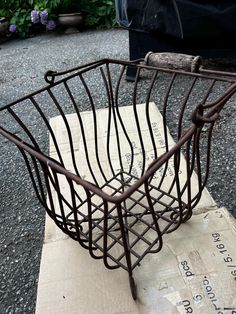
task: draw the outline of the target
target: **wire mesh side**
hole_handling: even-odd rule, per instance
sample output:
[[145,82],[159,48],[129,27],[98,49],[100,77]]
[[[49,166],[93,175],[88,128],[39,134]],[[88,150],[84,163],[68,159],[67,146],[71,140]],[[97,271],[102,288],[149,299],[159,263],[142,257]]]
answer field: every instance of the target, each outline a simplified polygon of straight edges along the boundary
[[[8,134],[18,141],[18,147],[26,163],[37,196],[58,227],[88,250],[92,257],[103,259],[105,266],[111,269],[121,267],[129,271],[135,268],[146,254],[158,252],[162,246],[162,235],[174,230],[191,217],[193,209],[200,200],[209,172],[212,135],[214,125],[220,111],[235,91],[235,83],[224,80],[203,76],[138,66],[135,83],[129,83],[124,80],[127,63],[106,61],[94,64],[56,81],[52,80],[47,87],[1,109],[0,114],[5,114],[4,124],[0,130],[1,135]],[[34,133],[33,124],[36,118],[40,122],[42,131]],[[27,124],[26,115],[32,116],[32,124]],[[6,131],[9,124],[14,126],[14,131]],[[49,142],[41,140],[49,136]],[[52,118],[48,118],[48,107]],[[24,147],[31,148],[32,153]]]

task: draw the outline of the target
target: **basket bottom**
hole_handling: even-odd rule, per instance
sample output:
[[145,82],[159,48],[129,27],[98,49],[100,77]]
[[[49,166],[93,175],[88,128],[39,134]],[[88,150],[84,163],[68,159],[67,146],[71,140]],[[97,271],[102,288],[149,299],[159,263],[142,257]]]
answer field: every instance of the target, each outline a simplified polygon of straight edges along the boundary
[[[131,196],[121,203],[122,219],[129,253],[131,258],[132,270],[136,267],[146,254],[157,252],[160,246],[160,242],[163,234],[172,232],[182,223],[189,214],[187,206],[184,202],[180,202],[175,196],[171,195],[149,183],[149,192],[151,203],[155,212],[155,218],[151,213],[147,197],[143,186],[136,190]],[[78,220],[75,221],[73,212],[66,216],[70,230],[68,234],[75,240],[82,242],[84,247],[90,250],[90,254],[95,258],[103,258],[106,266],[111,269],[121,267],[128,271],[127,260],[127,256],[124,251],[124,246],[121,229],[120,222],[117,211],[117,205],[111,203],[107,205],[99,198],[95,194],[91,194],[91,205],[88,211],[87,199],[76,208]],[[105,184],[102,188],[105,192],[109,191],[112,195],[117,196],[121,194],[133,184],[138,178],[125,172],[120,172]],[[76,225],[79,230],[79,235],[76,231]],[[158,225],[159,232],[155,226]]]

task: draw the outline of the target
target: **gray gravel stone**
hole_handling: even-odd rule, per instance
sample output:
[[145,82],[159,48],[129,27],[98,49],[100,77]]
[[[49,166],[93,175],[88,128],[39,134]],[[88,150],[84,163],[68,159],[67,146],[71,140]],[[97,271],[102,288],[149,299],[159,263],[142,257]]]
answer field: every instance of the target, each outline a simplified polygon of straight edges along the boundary
[[[17,154],[13,153],[12,145],[0,137],[0,157],[1,161],[0,176],[0,314],[9,313],[33,313],[35,309],[36,293],[43,237],[45,214],[35,195],[23,161]],[[71,68],[92,61],[107,57],[122,59],[128,59],[128,33],[123,30],[112,30],[108,31],[96,31],[67,35],[45,35],[23,40],[16,40],[2,44],[0,48],[0,107],[26,94],[36,90],[45,85],[43,75],[48,70],[61,70]],[[236,208],[235,188],[236,166],[236,104],[232,103],[225,109],[215,131],[211,169],[211,175],[208,183],[208,187],[212,195],[220,206],[225,206],[233,212]],[[25,116],[26,123],[37,130],[40,142],[44,143],[46,134],[30,111]],[[7,123],[0,114],[0,125]],[[92,83],[96,89],[98,83],[94,80]],[[48,107],[48,115],[52,113]],[[10,125],[14,131],[14,125]]]

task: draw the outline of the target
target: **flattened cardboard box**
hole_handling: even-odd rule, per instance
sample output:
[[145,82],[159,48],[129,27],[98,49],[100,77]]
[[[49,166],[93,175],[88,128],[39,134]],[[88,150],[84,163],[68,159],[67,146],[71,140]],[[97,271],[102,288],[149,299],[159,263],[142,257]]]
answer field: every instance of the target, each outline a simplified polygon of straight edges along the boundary
[[[70,239],[57,228],[51,220],[47,218],[45,230],[45,241],[42,254],[37,302],[36,313],[110,313],[197,313],[233,313],[236,300],[235,280],[236,274],[236,254],[233,244],[235,240],[235,224],[224,209],[220,209],[193,216],[188,222],[172,234],[164,235],[164,243],[162,251],[157,254],[149,254],[143,260],[140,266],[135,269],[134,274],[138,289],[138,302],[134,302],[131,296],[126,272],[120,269],[111,271],[105,268],[102,261],[92,259],[87,251],[80,247],[78,243]],[[65,168],[73,170],[70,157],[67,139],[61,118],[53,118],[51,124],[60,142],[60,149],[68,163]],[[151,104],[152,115],[155,131],[156,141],[163,146],[163,131],[161,127],[161,116],[155,105]],[[215,203],[205,188],[201,201],[195,214],[214,208]],[[75,146],[75,151],[80,152],[84,150],[81,144],[81,136],[76,128],[73,129],[75,115],[68,115],[68,120],[72,128],[73,139]],[[101,143],[105,140],[106,127],[104,123],[107,117],[107,110],[99,110],[100,134]],[[92,134],[92,118],[91,113],[85,112],[83,116],[88,134]],[[122,114],[128,119],[129,133],[132,132],[132,124],[129,120],[129,113],[130,107],[124,107]],[[165,183],[168,188],[173,171],[170,164]],[[52,157],[56,158],[55,150],[52,144],[50,150]],[[139,114],[144,113],[144,105],[138,105]],[[182,162],[181,168],[183,179],[185,174],[185,166]],[[143,133],[148,126],[143,123],[142,127]],[[135,165],[138,172],[139,165],[137,157]],[[135,132],[133,132],[133,142],[137,141]],[[117,153],[112,155],[113,160],[117,159]],[[193,188],[198,179],[193,178]],[[146,151],[150,144],[146,139]],[[174,144],[169,134],[169,143]],[[86,179],[89,180],[89,174],[85,172]],[[107,163],[106,157],[102,163]]]
[[180,226],[174,233],[164,236],[164,242],[163,249],[157,254],[149,254],[143,260],[140,267],[135,268],[134,274],[138,289],[138,301],[134,302],[131,295],[127,278],[127,273],[123,270],[110,271],[105,268],[102,261],[92,259],[86,250],[80,247],[78,243],[68,238],[58,239],[44,244],[41,263],[36,313],[40,314],[55,313],[91,314],[95,313],[116,314],[120,313],[163,314],[192,313],[203,314],[214,313],[235,314],[236,308],[236,253],[235,249],[236,233],[236,224],[225,209],[220,209],[193,216],[189,222]]

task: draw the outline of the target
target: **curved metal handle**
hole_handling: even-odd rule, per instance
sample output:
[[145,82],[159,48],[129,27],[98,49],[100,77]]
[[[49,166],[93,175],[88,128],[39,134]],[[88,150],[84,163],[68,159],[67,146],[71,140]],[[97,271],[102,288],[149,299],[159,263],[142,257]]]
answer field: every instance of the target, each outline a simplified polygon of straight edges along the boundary
[[146,65],[152,66],[177,70],[182,70],[184,71],[197,73],[198,72],[201,65],[201,60],[202,60],[200,56],[194,56],[185,54],[173,53],[158,53],[148,52],[145,57],[144,61]]
[[103,64],[107,62],[109,60],[107,59],[100,59],[102,60],[92,62],[87,64],[78,66],[74,68],[71,68],[67,70],[61,71],[54,71],[50,70],[45,73],[44,77],[45,81],[49,84],[54,84],[56,79],[56,78],[61,77],[61,80],[66,74],[68,79],[69,78],[77,75],[80,73],[86,72]]
[[50,84],[54,83],[55,79],[55,75],[58,73],[56,71],[52,71],[50,70],[46,72],[44,76],[45,81],[49,84]]

